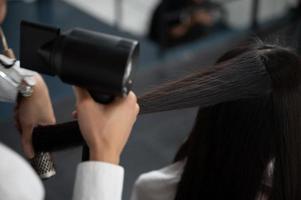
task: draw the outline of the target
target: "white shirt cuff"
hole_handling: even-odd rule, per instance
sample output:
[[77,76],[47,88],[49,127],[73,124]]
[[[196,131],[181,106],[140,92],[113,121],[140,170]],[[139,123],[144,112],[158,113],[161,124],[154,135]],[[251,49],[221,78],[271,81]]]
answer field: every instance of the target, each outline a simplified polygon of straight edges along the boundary
[[[37,73],[23,68],[20,68],[20,62],[16,61],[12,67],[8,68],[7,68],[0,63],[0,101],[7,102],[15,102],[19,91],[18,87],[24,79],[29,85],[35,85],[35,79],[32,77]],[[0,54],[0,59],[2,63],[5,61],[5,63],[13,62],[12,60]]]
[[77,169],[74,189],[73,196],[73,200],[121,200],[122,196],[123,182],[124,175],[124,171],[123,167],[103,162],[93,161],[84,162],[79,164]]

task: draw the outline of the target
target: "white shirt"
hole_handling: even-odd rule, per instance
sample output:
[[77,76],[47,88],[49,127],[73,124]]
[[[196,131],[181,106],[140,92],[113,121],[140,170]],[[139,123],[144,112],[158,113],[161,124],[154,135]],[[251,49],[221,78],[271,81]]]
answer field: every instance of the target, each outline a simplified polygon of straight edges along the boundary
[[[124,171],[122,167],[101,162],[92,162],[90,161],[79,164],[77,171],[74,190],[74,200],[79,200],[83,199],[90,200],[121,200]],[[143,174],[138,178],[133,188],[131,200],[174,200],[177,185],[180,180],[183,169],[184,162],[178,162],[159,170]]]
[[[98,162],[86,162],[79,165],[77,172],[74,194],[77,197],[73,200],[79,200],[83,199],[90,200],[121,200],[122,189],[123,185],[123,168],[119,166]],[[174,200],[176,193],[178,184],[181,178],[185,163],[184,161],[180,162],[177,162],[159,170],[153,171],[143,174],[139,177],[134,185],[132,193],[131,200]],[[267,186],[271,188],[273,171],[273,159],[268,165],[262,181]],[[264,193],[259,192],[257,199],[263,200],[267,199]]]
[[0,181],[1,179],[0,185],[0,189],[1,199],[10,200],[40,200],[44,199],[45,193],[43,186],[41,181],[32,168],[21,156],[7,147],[0,143]]
[[124,169],[120,166],[102,162],[90,161],[84,162],[79,164],[77,170],[75,183],[73,196],[73,200],[121,200],[122,196],[123,183],[124,173]]
[[[124,174],[124,169],[120,166],[102,162],[88,161],[79,164],[77,170],[73,196],[73,200],[122,200],[122,194]],[[0,156],[1,160],[0,165],[0,189],[1,199],[10,200],[43,200],[45,196],[45,192],[40,179],[28,163],[19,155],[1,144],[0,145]],[[181,176],[185,162],[178,162],[159,170],[154,171],[141,175],[136,182],[133,189],[131,200],[174,200],[176,192],[176,188]],[[267,169],[267,176],[264,183],[269,186],[272,175],[273,163],[271,162]]]
[[[0,143],[0,159],[1,157],[0,166],[0,191],[1,199],[10,200],[44,200],[45,196],[45,190],[40,179],[28,162],[15,152],[4,145]],[[78,166],[74,191],[73,200],[117,200],[121,200],[122,189],[123,185],[123,177],[124,175],[123,168],[119,166],[106,163],[89,161],[81,163]]]
[[159,170],[153,171],[140,175],[135,184],[132,193],[131,200],[174,200],[178,184],[181,178],[185,162],[178,162],[173,164]]

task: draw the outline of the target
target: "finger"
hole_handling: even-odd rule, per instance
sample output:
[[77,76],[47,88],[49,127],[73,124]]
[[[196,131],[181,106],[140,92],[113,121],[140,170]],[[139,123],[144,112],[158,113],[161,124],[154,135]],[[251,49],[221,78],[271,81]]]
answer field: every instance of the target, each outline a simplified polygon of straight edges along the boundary
[[130,91],[128,95],[124,97],[116,97],[114,101],[114,103],[119,104],[126,101],[136,102],[137,100],[137,98],[134,92],[132,91]]
[[77,111],[73,111],[72,114],[73,119],[77,119],[78,117],[78,115]]
[[25,127],[23,127],[22,130],[22,137],[21,142],[24,153],[26,157],[30,159],[34,157],[34,152],[32,144],[32,135],[33,127],[29,126]]
[[130,105],[135,105],[137,102],[137,98],[135,94],[133,93],[135,92],[130,91],[127,97],[126,98],[126,102]]
[[117,109],[122,108],[127,110],[128,109],[129,109],[135,112],[132,113],[138,114],[138,109],[136,105],[137,105],[137,98],[135,94],[131,91],[132,92],[129,92],[128,96],[116,99],[113,103],[108,106],[109,109]]
[[133,91],[130,91],[128,97],[129,95],[129,99],[130,97],[133,101],[137,102],[137,97]]
[[110,105],[119,104],[124,101],[126,101],[124,100],[128,97],[126,95],[125,97],[121,96],[123,97],[117,96],[113,99],[115,100],[108,105]]
[[44,116],[44,118],[39,121],[38,125],[43,126],[52,125],[56,124],[56,116],[55,118],[54,113],[50,114],[46,115],[48,116]]
[[140,107],[138,103],[136,103],[135,107],[136,111],[136,115],[138,115],[140,111]]
[[88,91],[79,87],[75,86],[73,86],[73,88],[77,102],[77,103],[87,99],[92,99]]

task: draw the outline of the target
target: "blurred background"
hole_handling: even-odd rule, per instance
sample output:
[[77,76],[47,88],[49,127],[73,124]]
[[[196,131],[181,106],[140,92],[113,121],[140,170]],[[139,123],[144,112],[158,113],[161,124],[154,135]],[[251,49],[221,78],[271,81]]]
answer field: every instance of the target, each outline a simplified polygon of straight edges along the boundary
[[[19,45],[19,27],[21,19],[42,23],[62,28],[64,30],[75,27],[80,27],[140,40],[141,48],[139,63],[135,71],[134,90],[138,95],[157,85],[184,75],[202,67],[210,66],[222,53],[251,38],[255,41],[259,38],[268,41],[278,43],[295,48],[301,52],[301,25],[300,21],[301,9],[301,1],[297,0],[146,0],[8,0],[8,12],[3,27],[10,45],[18,57]],[[122,158],[122,164],[125,168],[124,200],[129,199],[132,186],[135,180],[141,173],[160,168],[172,162],[177,149],[190,131],[197,109],[189,109],[152,114],[139,117]],[[47,200],[61,200],[71,199],[76,167],[81,159],[81,148],[54,153],[57,169],[57,175],[53,178],[44,182],[46,188]],[[45,76],[53,102],[58,123],[71,120],[71,113],[74,108],[74,98],[71,87],[64,84],[57,78]],[[12,112],[13,108],[11,104],[0,103],[0,141],[4,143],[21,153],[18,133],[14,127]]]

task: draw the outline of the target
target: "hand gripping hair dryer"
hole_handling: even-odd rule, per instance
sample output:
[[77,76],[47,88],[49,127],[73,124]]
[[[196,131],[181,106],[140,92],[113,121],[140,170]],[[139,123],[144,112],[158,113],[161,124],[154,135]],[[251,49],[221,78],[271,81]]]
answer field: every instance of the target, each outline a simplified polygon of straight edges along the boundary
[[[88,90],[94,100],[100,103],[108,104],[117,96],[126,96],[131,89],[133,70],[137,63],[139,49],[139,45],[137,41],[114,36],[79,28],[74,28],[63,33],[57,28],[24,21],[21,24],[20,49],[20,56],[21,66],[36,71],[40,73],[58,77],[65,83],[82,87]],[[51,138],[47,138],[49,144],[56,144],[54,148],[61,149],[71,146],[83,144],[83,140],[79,135],[79,129],[77,121],[46,127],[39,127],[34,130],[33,137],[33,144],[36,151],[44,152],[50,150],[42,147],[47,147],[43,141],[43,133],[53,133]],[[76,136],[80,137],[77,144],[68,141],[68,136],[72,137]],[[83,160],[88,159],[88,151],[84,149],[83,156]]]

